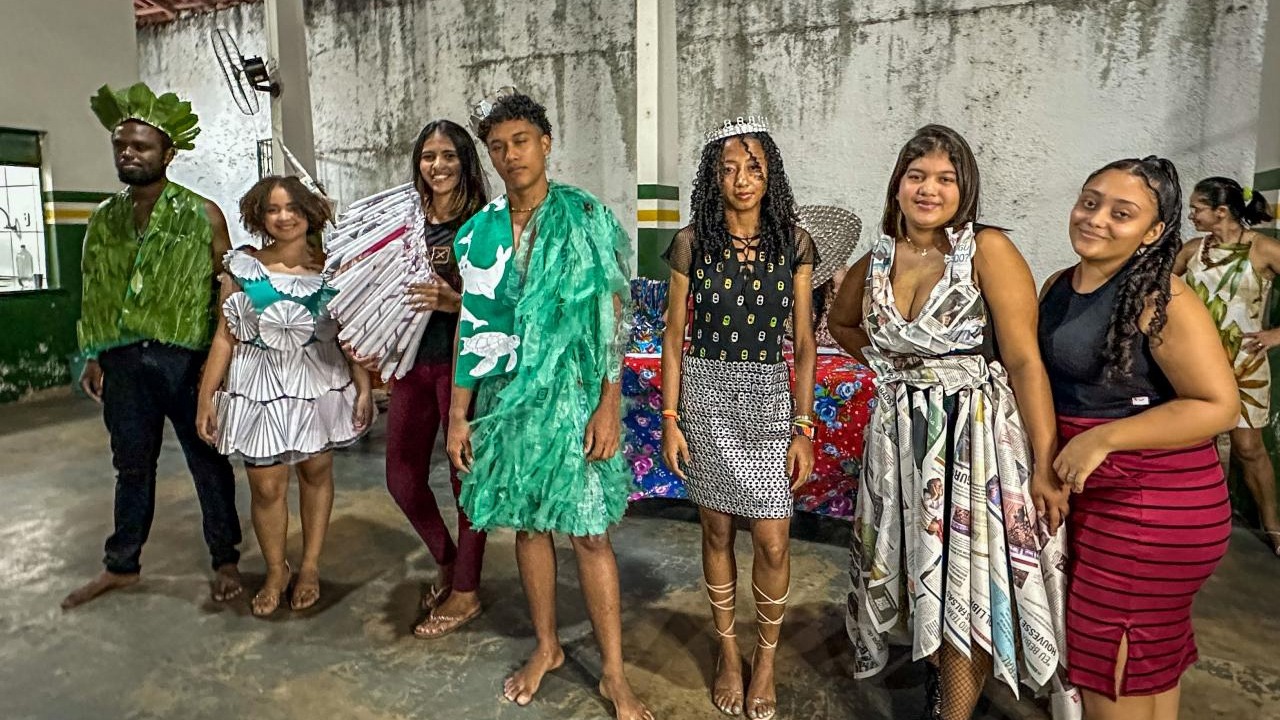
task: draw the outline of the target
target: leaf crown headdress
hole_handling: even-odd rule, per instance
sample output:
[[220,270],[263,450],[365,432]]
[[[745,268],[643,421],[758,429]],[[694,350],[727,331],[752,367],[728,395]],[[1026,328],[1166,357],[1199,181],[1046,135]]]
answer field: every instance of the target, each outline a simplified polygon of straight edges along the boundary
[[91,108],[104,127],[111,131],[127,120],[137,120],[156,128],[169,137],[175,149],[190,150],[194,148],[194,138],[199,134],[198,117],[192,110],[190,102],[181,100],[175,93],[167,92],[158,96],[144,83],[140,82],[124,90],[114,90],[104,84],[90,100]]

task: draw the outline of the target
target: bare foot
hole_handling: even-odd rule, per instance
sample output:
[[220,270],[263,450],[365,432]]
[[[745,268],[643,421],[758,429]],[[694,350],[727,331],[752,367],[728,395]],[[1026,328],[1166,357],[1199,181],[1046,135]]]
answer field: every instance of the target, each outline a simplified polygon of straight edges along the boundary
[[228,563],[217,568],[212,584],[211,597],[216,602],[224,602],[229,601],[241,595],[243,591],[242,579],[236,564]]
[[619,673],[613,676],[606,676],[600,681],[599,688],[602,697],[614,705],[614,715],[617,720],[654,720],[654,716],[651,710],[641,701],[635,695],[624,674]]
[[752,720],[768,720],[776,715],[777,704],[774,673],[774,654],[772,649],[757,650],[758,659],[753,660],[751,681],[748,687],[745,715]]
[[303,566],[300,570],[294,587],[290,601],[291,608],[296,611],[306,610],[314,606],[320,600],[320,581],[318,568]]
[[723,714],[734,716],[741,715],[743,710],[744,696],[744,679],[742,671],[742,660],[736,645],[731,648],[722,648],[716,664],[717,669],[711,692],[713,703]]
[[557,645],[553,650],[545,651],[537,648],[523,666],[505,680],[503,692],[504,697],[520,706],[527,706],[537,692],[545,674],[560,668],[564,661],[563,650]]
[[140,579],[140,574],[136,573],[128,574],[117,574],[105,570],[92,580],[73,591],[61,601],[61,609],[66,611],[85,603],[107,592],[136,584]]

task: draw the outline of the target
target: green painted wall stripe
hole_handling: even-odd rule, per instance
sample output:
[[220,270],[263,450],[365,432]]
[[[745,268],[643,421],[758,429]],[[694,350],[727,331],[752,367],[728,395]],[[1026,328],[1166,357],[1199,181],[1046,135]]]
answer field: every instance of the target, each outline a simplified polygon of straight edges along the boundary
[[679,200],[679,187],[656,184],[639,184],[637,191],[637,198],[641,200]]
[[656,279],[667,279],[669,275],[669,268],[661,256],[666,250],[676,232],[676,229],[639,228],[637,233],[638,257],[637,269],[639,276]]
[[0,162],[11,165],[41,167],[40,134],[34,131],[0,128]]
[[112,196],[115,193],[104,192],[82,191],[54,190],[52,191],[47,191],[42,194],[43,200],[47,202],[91,202],[98,203]]
[[1255,174],[1253,184],[1254,188],[1259,190],[1266,191],[1280,189],[1280,168],[1272,168]]

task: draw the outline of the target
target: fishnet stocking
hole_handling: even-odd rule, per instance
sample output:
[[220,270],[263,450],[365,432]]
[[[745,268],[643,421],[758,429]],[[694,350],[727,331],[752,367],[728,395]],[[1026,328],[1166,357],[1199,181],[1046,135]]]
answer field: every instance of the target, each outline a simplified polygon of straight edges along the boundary
[[991,659],[988,653],[978,648],[972,648],[973,659],[967,658],[945,641],[940,651],[939,664],[941,679],[942,720],[969,720],[981,695],[987,677],[991,670]]

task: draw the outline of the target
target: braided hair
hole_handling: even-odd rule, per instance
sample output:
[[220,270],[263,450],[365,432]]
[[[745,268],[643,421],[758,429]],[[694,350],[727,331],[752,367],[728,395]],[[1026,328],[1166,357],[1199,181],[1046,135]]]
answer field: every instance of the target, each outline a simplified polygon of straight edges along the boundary
[[[732,247],[732,239],[727,228],[719,179],[724,147],[728,142],[740,142],[752,160],[766,168],[766,187],[761,203],[759,257],[764,258],[781,258],[789,264],[794,254],[794,232],[798,222],[797,208],[779,148],[768,133],[754,132],[729,137],[719,141],[707,143],[703,150],[691,196],[691,210],[694,216],[695,245],[697,250],[715,256]],[[765,153],[764,163],[753,155],[747,139],[758,139]]]
[[1193,194],[1201,196],[1211,208],[1226,207],[1236,221],[1247,227],[1267,222],[1273,219],[1273,213],[1262,193],[1254,191],[1251,198],[1246,202],[1243,189],[1239,183],[1229,178],[1217,176],[1203,179],[1194,186]]
[[[1170,160],[1152,155],[1141,159],[1131,158],[1112,162],[1091,174],[1086,181],[1085,186],[1099,175],[1112,170],[1129,173],[1143,180],[1157,203],[1157,220],[1165,225],[1159,237],[1151,245],[1140,246],[1120,272],[1118,294],[1109,323],[1103,354],[1111,380],[1131,374],[1135,341],[1141,333],[1158,343],[1167,319],[1167,307],[1170,300],[1170,284],[1175,258],[1181,246],[1181,192],[1177,170]],[[1140,324],[1140,319],[1148,304],[1152,306],[1153,316],[1145,331]]]

